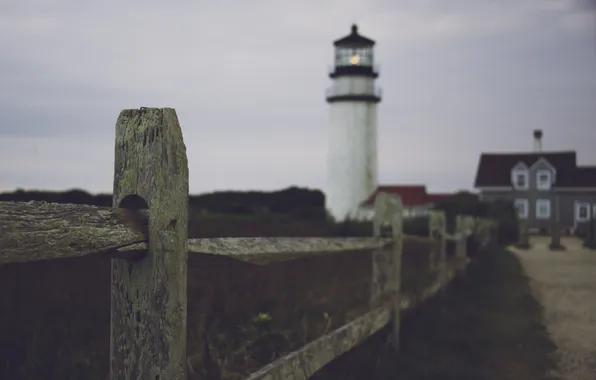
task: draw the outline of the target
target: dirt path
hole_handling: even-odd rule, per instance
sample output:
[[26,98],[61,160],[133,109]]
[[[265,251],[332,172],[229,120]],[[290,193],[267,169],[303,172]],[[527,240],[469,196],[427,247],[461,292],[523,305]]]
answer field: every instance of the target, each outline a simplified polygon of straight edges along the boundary
[[580,240],[572,238],[563,238],[563,244],[567,247],[567,251],[552,252],[547,248],[548,238],[536,237],[531,240],[533,248],[526,251],[511,249],[520,259],[529,278],[533,293],[543,306],[546,326],[553,342],[557,345],[558,374],[562,380],[594,380],[596,376],[596,252],[582,249]]

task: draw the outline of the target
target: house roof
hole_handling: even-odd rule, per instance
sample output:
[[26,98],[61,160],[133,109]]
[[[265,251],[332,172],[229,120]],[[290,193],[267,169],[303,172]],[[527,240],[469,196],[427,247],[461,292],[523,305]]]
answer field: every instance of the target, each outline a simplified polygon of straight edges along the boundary
[[511,169],[520,162],[530,167],[539,160],[543,158],[556,169],[557,173],[556,182],[555,186],[581,186],[578,178],[588,173],[577,167],[576,162],[576,151],[562,151],[560,152],[513,153],[484,153],[481,155],[475,178],[474,187],[511,186]]
[[596,187],[596,166],[581,166],[576,168],[561,179],[557,178],[557,186],[562,187]]
[[435,202],[440,199],[454,195],[441,193],[428,194],[425,185],[383,185],[378,187],[362,204],[364,206],[368,206],[373,205],[378,193],[382,192],[395,195],[399,195],[404,206],[409,207],[429,204]]

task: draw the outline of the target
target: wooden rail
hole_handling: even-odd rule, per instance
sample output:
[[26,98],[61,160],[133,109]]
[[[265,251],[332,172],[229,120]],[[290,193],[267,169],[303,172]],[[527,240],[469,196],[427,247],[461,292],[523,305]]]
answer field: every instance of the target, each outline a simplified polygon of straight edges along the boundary
[[[262,264],[293,259],[307,255],[365,250],[372,251],[370,305],[370,312],[274,362],[251,375],[248,379],[306,379],[332,360],[359,344],[387,324],[391,325],[390,344],[398,349],[400,310],[413,302],[401,298],[401,260],[403,248],[403,208],[399,198],[380,193],[376,199],[372,236],[368,238],[238,238],[188,239],[188,169],[186,151],[176,113],[173,109],[142,109],[121,111],[116,124],[116,133],[113,208],[39,202],[0,202],[0,265],[90,255],[101,255],[111,260],[111,310],[110,379],[187,379],[187,254],[194,253],[231,256],[239,260]],[[438,242],[438,250],[432,254],[431,268],[446,274],[445,241],[450,238],[458,243],[457,256],[465,259],[465,242],[472,233],[477,221],[471,218],[458,217],[456,237],[445,234],[445,215],[441,212],[432,212],[429,224],[430,236]],[[390,237],[383,236],[383,226],[390,226]],[[440,286],[448,279],[441,277]]]
[[0,202],[0,264],[84,256],[92,254],[116,254],[117,249],[139,243],[148,241],[147,233],[148,223],[147,214],[134,210],[105,208],[85,205],[62,204],[41,202]]
[[373,334],[391,322],[392,317],[390,307],[380,307],[318,339],[266,366],[249,376],[247,380],[289,379],[296,380],[306,380],[334,359],[360,344]]

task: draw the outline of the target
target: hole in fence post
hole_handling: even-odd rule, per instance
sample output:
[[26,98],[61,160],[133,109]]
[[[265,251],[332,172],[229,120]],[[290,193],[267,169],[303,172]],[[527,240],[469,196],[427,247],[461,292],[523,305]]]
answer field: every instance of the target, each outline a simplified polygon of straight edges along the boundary
[[146,201],[141,197],[135,194],[130,194],[123,198],[117,208],[123,208],[131,210],[148,210],[149,207]]
[[[146,201],[138,195],[134,194],[130,194],[123,198],[120,202],[117,207],[123,209],[130,210],[127,216],[129,222],[133,224],[136,228],[141,230],[144,236],[148,237],[148,219],[149,207]],[[129,260],[130,261],[136,261],[145,258],[149,250],[121,250],[116,253],[111,253],[110,258]],[[129,265],[129,275],[132,270],[132,266]]]

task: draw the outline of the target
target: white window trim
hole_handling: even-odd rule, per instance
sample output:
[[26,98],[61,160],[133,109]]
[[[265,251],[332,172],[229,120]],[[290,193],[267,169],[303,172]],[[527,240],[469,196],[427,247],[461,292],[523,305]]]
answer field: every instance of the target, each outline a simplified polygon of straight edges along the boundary
[[[591,208],[593,207],[590,207],[590,203],[586,202],[575,202],[575,220],[578,222],[585,222],[589,220],[590,220]],[[580,218],[580,214],[579,209],[583,207],[585,207],[587,211],[586,214],[587,218]]]
[[521,215],[518,210],[517,212],[518,218],[521,219],[527,219],[529,215],[529,201],[526,199],[515,199],[514,204],[517,211],[518,204],[523,204],[524,211]]
[[552,172],[556,173],[556,169],[548,160],[543,157],[540,157],[535,163],[530,166],[530,170],[534,169],[536,167],[541,164],[542,164],[549,167],[552,171]]
[[[551,218],[551,201],[548,199],[538,199],[536,202],[536,218],[542,220],[547,220]],[[546,206],[547,213],[544,215],[539,213],[542,206]]]
[[[519,189],[521,190],[530,188],[529,187],[529,173],[527,169],[517,168],[513,170],[512,171],[512,177],[511,175],[512,184],[515,189]],[[525,186],[518,186],[517,181],[517,177],[521,175],[525,177]]]
[[[538,170],[536,174],[536,188],[539,190],[550,190],[553,182],[553,174],[550,170],[544,169],[540,170]],[[547,175],[548,179],[548,183],[546,185],[540,182],[540,177],[543,175]]]

